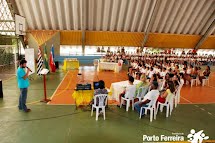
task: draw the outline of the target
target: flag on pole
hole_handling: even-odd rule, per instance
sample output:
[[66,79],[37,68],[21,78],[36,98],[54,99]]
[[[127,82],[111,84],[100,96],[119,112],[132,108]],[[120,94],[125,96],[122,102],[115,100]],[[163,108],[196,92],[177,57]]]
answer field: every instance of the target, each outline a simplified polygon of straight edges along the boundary
[[50,51],[49,64],[51,68],[51,71],[54,72],[55,72],[56,69],[54,61],[54,55],[53,57],[54,53],[53,50],[54,52],[54,48],[53,45]]
[[39,72],[42,71],[43,67],[43,61],[42,56],[41,49],[39,46],[38,50],[38,54],[37,65],[37,75],[40,75]]
[[46,45],[45,43],[44,52],[44,60],[45,68],[49,70],[48,58],[47,55]]
[[52,49],[51,47],[53,58],[54,59],[55,58],[54,51],[54,47],[52,43]]

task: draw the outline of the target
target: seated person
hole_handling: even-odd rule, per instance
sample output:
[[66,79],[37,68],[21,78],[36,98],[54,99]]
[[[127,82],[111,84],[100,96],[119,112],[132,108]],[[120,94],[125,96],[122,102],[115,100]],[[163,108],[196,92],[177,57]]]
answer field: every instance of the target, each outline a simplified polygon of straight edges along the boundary
[[132,74],[130,75],[134,78],[136,78],[136,69],[132,69]]
[[160,77],[163,79],[165,77],[166,73],[167,73],[166,68],[162,68],[162,71],[160,73]]
[[[127,93],[130,89],[130,87],[131,89],[134,85],[136,89],[136,86],[132,83],[134,82],[134,78],[131,76],[129,76],[129,82],[128,80],[129,84],[126,88],[119,96],[119,103],[121,103],[121,97],[125,97],[126,91]],[[120,105],[116,105],[119,107],[120,107]]]
[[154,69],[152,68],[154,67],[151,67],[149,72],[148,75],[147,79],[151,79],[151,78],[155,73]]
[[150,80],[150,83],[154,82],[154,81],[158,82],[158,79],[157,74],[153,74],[153,75]]
[[179,74],[180,72],[179,67],[180,66],[176,65],[174,70],[173,73],[174,74]]
[[179,73],[187,74],[186,73],[187,69],[185,68],[182,69],[184,70]]
[[[94,91],[94,96],[100,94],[108,94],[107,88],[106,90],[105,88],[105,84],[103,80],[100,80],[99,83],[99,88],[95,90]],[[90,103],[90,105],[94,103],[94,98]],[[99,100],[98,102],[98,99],[96,99],[98,105]]]
[[193,71],[193,66],[191,65],[190,64],[186,70],[184,77],[185,83],[187,82],[185,81],[190,81],[191,79],[191,74]]
[[166,90],[167,84],[169,80],[170,82],[170,77],[168,72],[165,76],[165,77],[161,85],[161,91],[164,90]]
[[175,74],[172,79],[173,83],[174,81],[175,87],[179,85],[180,83],[180,76],[179,76],[176,74]]
[[159,66],[158,65],[155,71],[156,74],[160,74],[161,70],[161,67]]
[[175,91],[175,89],[173,81],[168,81],[167,85],[166,90],[165,92],[161,92],[161,95],[158,97],[157,102],[164,103],[165,103],[166,99],[169,100],[167,99],[171,97],[169,96],[173,96],[173,94]]
[[170,76],[171,77],[174,75],[172,69],[173,68],[169,68],[167,71],[167,72]]
[[136,72],[136,77],[135,75],[136,78],[134,79],[140,80],[141,74],[142,73]]
[[141,73],[145,74],[146,72],[146,67],[144,65],[140,71]]
[[128,67],[128,71],[127,75],[130,76],[132,76],[132,67]]
[[[159,94],[158,88],[157,90],[158,86],[158,82],[153,82],[151,86],[151,91],[150,91],[145,95],[143,100],[135,103],[134,106],[135,110],[140,114],[141,107],[149,107],[148,106],[149,103],[154,101],[157,100],[157,96],[155,96]],[[144,108],[143,108],[142,115],[144,115],[145,111],[144,112]]]
[[103,80],[100,80],[99,83],[99,88],[95,90],[94,91],[94,96],[100,94],[108,94],[107,88],[106,90],[105,88],[105,84]]
[[[140,87],[144,87],[148,88],[148,83],[147,83],[145,74],[142,74],[140,77],[141,82],[139,82],[136,86],[136,92],[134,97],[136,97],[138,93],[138,91]],[[140,92],[142,92],[141,90]]]
[[147,66],[145,71],[146,77],[148,77],[150,69],[149,71],[149,66],[148,68]]
[[199,77],[199,72],[197,67],[195,67],[194,70],[192,70],[191,74],[189,74],[191,75],[186,77],[186,81],[188,81],[190,83],[192,79],[196,79],[197,77],[198,75]]
[[183,73],[179,73],[180,79],[180,85],[184,85],[184,74]]
[[202,84],[202,80],[204,79],[207,79],[209,77],[210,73],[210,68],[211,67],[207,66],[203,73],[203,76],[200,76],[199,79]]
[[196,79],[199,74],[199,71],[197,67],[194,67],[194,69],[191,74],[191,77],[192,79]]

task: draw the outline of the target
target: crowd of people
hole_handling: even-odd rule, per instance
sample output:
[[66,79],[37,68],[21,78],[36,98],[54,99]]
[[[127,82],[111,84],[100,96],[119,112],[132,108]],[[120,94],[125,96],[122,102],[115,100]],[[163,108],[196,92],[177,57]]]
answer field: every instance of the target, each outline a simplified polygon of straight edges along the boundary
[[111,53],[107,53],[103,58],[105,61],[110,62],[118,62],[118,60],[122,60],[125,62],[123,63],[128,63],[128,64],[136,60],[147,61],[162,62],[167,61],[171,61],[178,64],[182,64],[185,62],[187,62],[187,64],[196,65],[209,65],[207,64],[215,65],[215,57],[214,57],[211,55],[203,55],[201,56],[192,54],[188,54],[182,53],[181,55],[173,54],[143,54],[145,55],[135,53],[133,54],[127,54],[123,52],[121,53],[114,53],[116,54]]
[[[214,62],[214,58],[208,57],[200,57],[193,55],[181,55],[183,56],[167,55],[156,55],[145,55],[141,56],[133,55],[107,55],[103,58],[107,61],[112,62],[119,60],[123,60],[126,64],[125,60],[129,64],[128,71],[128,77],[129,85],[119,96],[119,100],[121,104],[121,97],[128,98],[126,93],[135,88],[136,91],[134,97],[136,97],[140,88],[146,86],[147,91],[143,99],[139,101],[134,104],[135,109],[140,113],[141,107],[145,107],[149,105],[150,102],[154,100],[155,94],[159,95],[156,102],[165,103],[165,101],[172,97],[180,86],[186,85],[190,84],[192,79],[198,79],[199,84],[203,83],[203,79],[209,78],[210,72],[210,66],[207,65],[205,70],[202,73],[200,65],[205,64],[209,62]],[[138,85],[134,85],[133,83],[135,79],[142,81]],[[141,113],[144,115],[144,112]]]
[[139,80],[141,76],[145,76],[149,79],[154,78],[160,80],[158,79],[163,79],[167,73],[168,73],[170,77],[174,76],[178,78],[180,77],[179,73],[180,73],[186,84],[190,84],[192,79],[194,79],[198,78],[198,83],[200,84],[202,83],[202,79],[208,78],[210,74],[210,67],[208,66],[206,68],[202,73],[201,70],[201,65],[212,65],[215,63],[215,58],[211,56],[200,56],[189,54],[181,54],[180,56],[173,54],[159,54],[131,55],[127,55],[124,53],[120,53],[116,54],[108,54],[102,59],[108,62],[116,62],[120,60],[124,60],[124,63],[129,65],[128,71],[128,75],[129,75]]

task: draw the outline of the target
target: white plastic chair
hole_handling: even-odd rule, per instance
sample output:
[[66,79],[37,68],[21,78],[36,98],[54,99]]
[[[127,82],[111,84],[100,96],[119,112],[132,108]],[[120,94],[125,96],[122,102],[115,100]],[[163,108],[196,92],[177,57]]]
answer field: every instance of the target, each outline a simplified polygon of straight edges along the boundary
[[191,88],[194,84],[195,83],[197,87],[197,78],[195,79],[191,79]]
[[180,84],[178,88],[176,89],[174,98],[175,100],[175,109],[177,107],[177,103],[178,105],[180,101],[180,93],[183,86],[183,84]]
[[93,61],[94,66],[98,66],[99,59],[94,59],[94,63]]
[[130,106],[130,101],[132,101],[132,110],[134,110],[134,97],[136,90],[136,86],[134,85],[135,86],[131,86],[126,92],[124,97],[121,97],[121,99],[120,108],[121,108],[124,101],[126,102],[126,110],[127,112]]
[[168,98],[169,99],[164,102],[166,103],[162,103],[158,102],[157,105],[156,115],[159,109],[159,105],[160,107],[160,111],[162,112],[163,111],[163,107],[166,106],[166,116],[167,118],[170,114],[171,116],[171,113],[173,109],[173,100],[175,95],[174,94],[170,95],[167,95],[172,97]]
[[153,96],[155,96],[154,100],[150,101],[147,107],[145,107],[141,107],[140,114],[139,118],[141,119],[142,115],[142,112],[143,108],[145,109],[145,115],[147,115],[147,112],[149,109],[150,113],[150,121],[151,123],[153,119],[153,115],[154,115],[154,119],[156,119],[156,102],[159,96],[159,94],[155,95]]
[[209,87],[209,77],[205,78],[207,79],[202,79],[202,86],[206,85],[206,81]]
[[162,82],[160,82],[159,86],[159,90],[163,90],[165,85],[165,80],[162,80]]
[[107,104],[107,96],[109,95],[105,94],[98,94],[100,95],[95,95],[94,98],[94,102],[92,106],[91,115],[92,116],[93,114],[93,110],[95,107],[96,111],[96,122],[98,120],[99,112],[100,107],[101,108],[103,113],[104,121],[105,119],[105,108]]
[[149,86],[148,88],[148,86],[143,86],[145,87],[140,87],[138,90],[137,96],[135,97],[139,100],[137,101],[141,101],[141,99],[145,96],[148,91]]

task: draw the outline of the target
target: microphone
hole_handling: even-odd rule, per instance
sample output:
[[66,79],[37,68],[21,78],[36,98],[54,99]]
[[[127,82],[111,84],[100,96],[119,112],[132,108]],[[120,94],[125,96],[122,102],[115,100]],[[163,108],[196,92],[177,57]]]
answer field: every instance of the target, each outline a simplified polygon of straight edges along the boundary
[[27,70],[28,68],[31,73],[33,71],[28,67],[26,65]]

